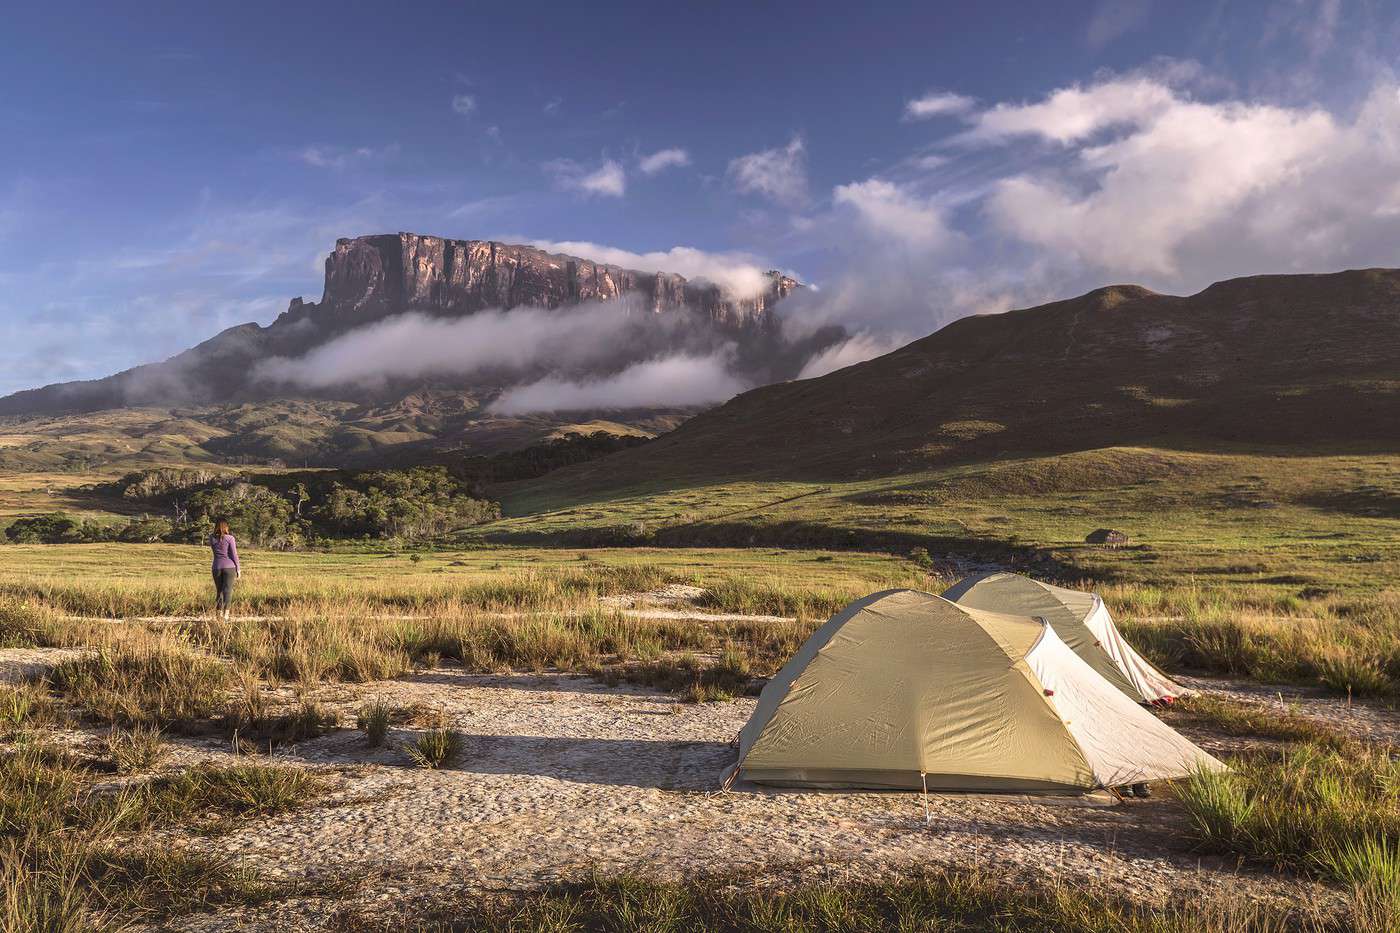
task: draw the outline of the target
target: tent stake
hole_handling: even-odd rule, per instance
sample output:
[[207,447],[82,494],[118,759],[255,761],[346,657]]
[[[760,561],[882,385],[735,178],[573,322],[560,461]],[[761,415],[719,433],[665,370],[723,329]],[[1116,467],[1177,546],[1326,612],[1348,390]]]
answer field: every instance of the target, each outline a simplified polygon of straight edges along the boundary
[[921,770],[922,797],[924,813],[924,820],[926,826],[930,823],[930,818],[926,777],[926,772]]

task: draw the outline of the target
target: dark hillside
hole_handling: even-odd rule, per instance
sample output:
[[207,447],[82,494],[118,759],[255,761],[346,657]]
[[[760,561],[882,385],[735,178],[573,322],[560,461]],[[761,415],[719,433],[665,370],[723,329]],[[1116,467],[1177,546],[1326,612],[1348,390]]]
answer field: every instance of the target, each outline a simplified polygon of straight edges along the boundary
[[815,379],[761,387],[695,418],[643,448],[551,475],[544,483],[610,488],[646,481],[752,477],[852,479],[1001,454],[1052,452],[1149,442],[1200,448],[1258,445],[1329,449],[1400,447],[1400,270],[1363,270],[1324,275],[1261,276],[1218,283],[1191,297],[1162,296],[1136,286],[1115,286],[1035,308],[963,319],[885,356]]

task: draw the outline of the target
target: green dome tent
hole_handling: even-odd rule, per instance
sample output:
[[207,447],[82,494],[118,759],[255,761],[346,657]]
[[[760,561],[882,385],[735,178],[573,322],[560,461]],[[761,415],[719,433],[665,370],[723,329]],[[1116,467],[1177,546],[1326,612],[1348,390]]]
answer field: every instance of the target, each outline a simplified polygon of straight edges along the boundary
[[1198,768],[1219,769],[1225,767],[1098,676],[1041,621],[969,609],[928,593],[892,589],[856,600],[816,631],[763,690],[754,712],[740,735],[737,775],[753,782],[792,786],[853,787],[1067,794],[1186,775]]
[[1010,572],[994,572],[967,577],[943,593],[943,597],[973,609],[1043,618],[1063,641],[1091,667],[1126,695],[1138,702],[1167,703],[1189,693],[1136,652],[1119,632],[1102,599],[1094,594],[1059,587]]

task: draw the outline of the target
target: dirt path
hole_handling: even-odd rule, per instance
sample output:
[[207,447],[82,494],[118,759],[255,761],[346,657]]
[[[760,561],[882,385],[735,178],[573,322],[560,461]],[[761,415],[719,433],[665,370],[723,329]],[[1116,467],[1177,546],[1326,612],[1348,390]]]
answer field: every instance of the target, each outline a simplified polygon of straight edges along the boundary
[[1400,708],[1377,701],[1358,701],[1339,696],[1320,687],[1265,685],[1239,679],[1192,677],[1172,675],[1182,685],[1204,693],[1223,697],[1238,702],[1254,704],[1270,710],[1300,714],[1357,739],[1380,744],[1400,744]]

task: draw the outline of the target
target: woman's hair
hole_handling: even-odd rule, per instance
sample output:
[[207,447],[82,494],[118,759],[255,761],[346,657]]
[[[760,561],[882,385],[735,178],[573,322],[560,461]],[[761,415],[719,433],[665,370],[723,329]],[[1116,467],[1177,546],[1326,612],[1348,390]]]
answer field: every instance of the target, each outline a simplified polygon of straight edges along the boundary
[[214,535],[220,537],[230,535],[229,523],[225,520],[220,520],[215,523]]

